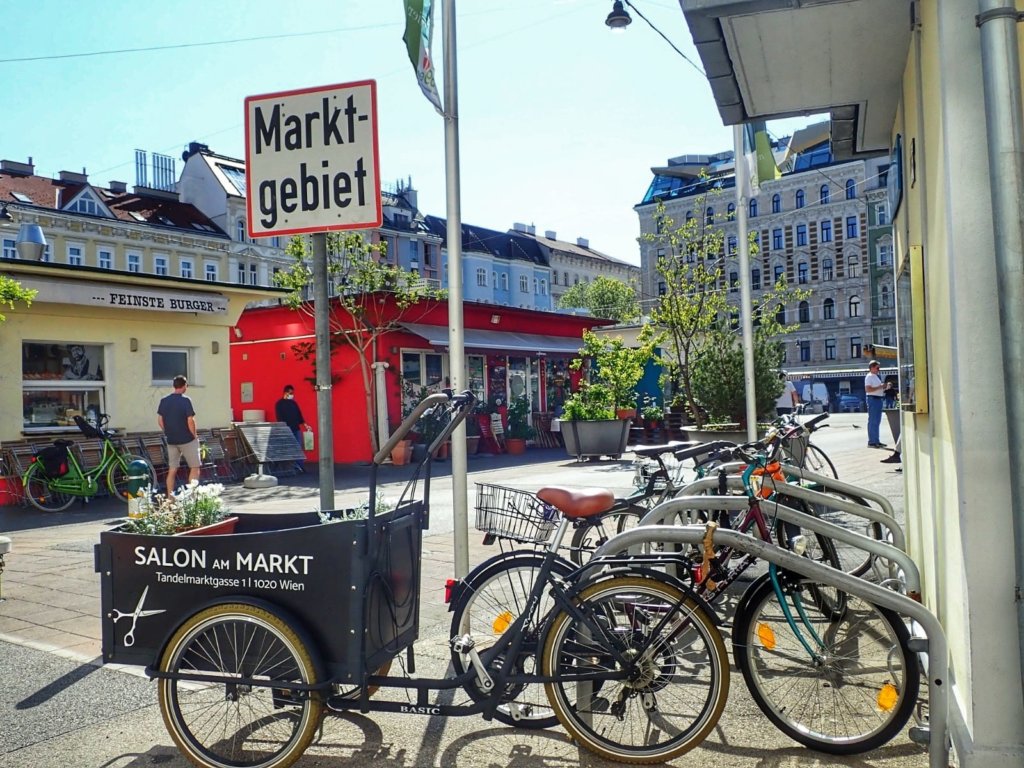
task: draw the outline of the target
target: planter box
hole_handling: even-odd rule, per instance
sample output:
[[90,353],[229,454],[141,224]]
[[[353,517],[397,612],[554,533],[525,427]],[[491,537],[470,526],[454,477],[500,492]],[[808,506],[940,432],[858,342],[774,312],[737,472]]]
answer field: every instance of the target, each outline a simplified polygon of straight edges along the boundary
[[588,457],[610,456],[618,459],[627,447],[631,420],[616,419],[597,421],[561,421],[561,431],[568,455],[573,456],[578,460]]
[[179,532],[173,535],[180,536],[224,535],[234,533],[238,520],[238,516],[231,516],[211,524]]
[[721,430],[700,429],[690,426],[684,427],[686,440],[701,442],[725,441],[738,444],[744,444],[748,442],[747,434],[746,430],[733,429]]

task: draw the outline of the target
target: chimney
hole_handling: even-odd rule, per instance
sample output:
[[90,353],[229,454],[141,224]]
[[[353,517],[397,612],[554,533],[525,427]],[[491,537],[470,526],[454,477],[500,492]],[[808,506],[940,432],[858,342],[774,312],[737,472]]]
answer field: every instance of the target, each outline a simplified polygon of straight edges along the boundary
[[81,173],[69,171],[59,171],[59,180],[62,182],[82,184],[88,183],[88,178],[84,168]]
[[586,238],[578,237],[576,243],[580,247],[585,248],[589,248],[589,240]]
[[111,180],[108,184],[109,191],[115,194],[127,194],[127,187],[126,182],[122,181]]
[[531,235],[535,235],[536,234],[536,230],[535,226],[531,224],[527,226],[527,234]]
[[552,240],[557,240],[557,235],[556,231],[550,230],[546,230],[544,234],[545,238]]
[[30,156],[27,163],[10,160],[0,160],[0,172],[11,175],[22,176],[30,176],[34,175],[34,165]]
[[516,222],[513,225],[513,231],[521,233],[526,233],[528,227],[524,223]]
[[209,146],[192,140],[188,145],[182,156],[182,161],[187,161],[192,155],[203,152],[209,152]]

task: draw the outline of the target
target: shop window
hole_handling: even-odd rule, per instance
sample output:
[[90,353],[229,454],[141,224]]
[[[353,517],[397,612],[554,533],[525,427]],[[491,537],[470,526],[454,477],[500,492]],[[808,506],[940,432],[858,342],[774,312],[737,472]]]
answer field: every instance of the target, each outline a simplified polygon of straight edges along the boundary
[[161,347],[154,347],[151,352],[151,376],[153,384],[169,384],[177,375],[183,375],[191,380],[191,350],[187,348]]
[[104,347],[100,345],[75,343],[57,344],[24,342],[22,348],[23,427],[27,432],[46,429],[75,428],[73,417],[78,414],[95,422],[104,410]]
[[486,403],[485,374],[485,358],[481,355],[466,355],[467,384],[467,388],[473,392],[479,403]]

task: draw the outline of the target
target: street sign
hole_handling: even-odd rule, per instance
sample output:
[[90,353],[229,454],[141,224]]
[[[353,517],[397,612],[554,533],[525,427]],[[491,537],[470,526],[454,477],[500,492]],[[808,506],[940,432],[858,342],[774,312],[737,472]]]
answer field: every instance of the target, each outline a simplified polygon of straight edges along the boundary
[[246,97],[246,189],[249,237],[256,237],[379,227],[382,222],[377,130],[376,84],[374,80],[340,84]]

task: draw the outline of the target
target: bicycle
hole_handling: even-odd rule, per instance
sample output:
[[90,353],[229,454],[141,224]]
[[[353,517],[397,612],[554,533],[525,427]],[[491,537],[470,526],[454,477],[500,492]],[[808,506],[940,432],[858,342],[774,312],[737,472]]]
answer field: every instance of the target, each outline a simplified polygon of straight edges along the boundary
[[94,426],[80,416],[74,416],[75,424],[86,438],[102,440],[102,450],[98,463],[92,468],[84,469],[77,459],[72,442],[59,440],[45,451],[57,450],[59,465],[64,472],[48,470],[37,452],[21,478],[26,497],[33,506],[44,512],[57,512],[68,508],[76,498],[88,499],[98,494],[100,480],[104,479],[108,493],[126,503],[130,499],[129,484],[134,479],[129,473],[129,464],[141,461],[147,468],[150,487],[154,485],[156,479],[152,468],[146,460],[114,444],[116,433],[105,429],[110,420],[108,414],[100,414],[98,426]]

